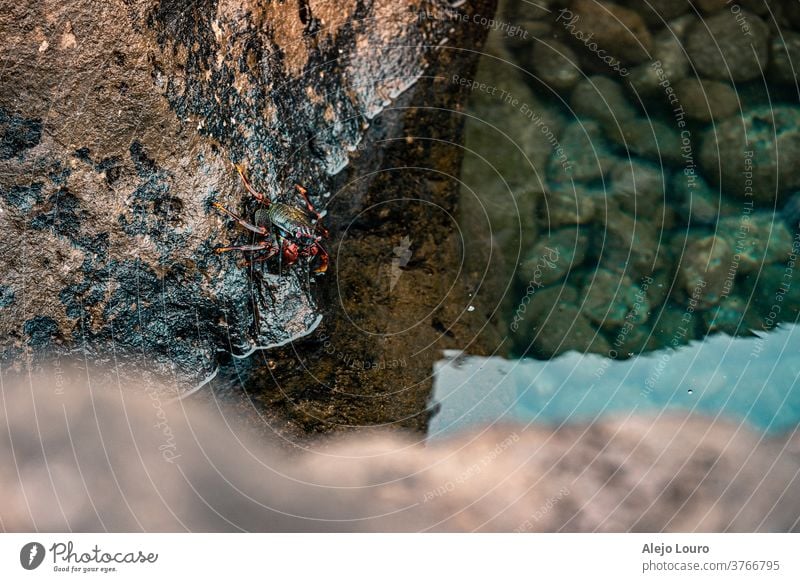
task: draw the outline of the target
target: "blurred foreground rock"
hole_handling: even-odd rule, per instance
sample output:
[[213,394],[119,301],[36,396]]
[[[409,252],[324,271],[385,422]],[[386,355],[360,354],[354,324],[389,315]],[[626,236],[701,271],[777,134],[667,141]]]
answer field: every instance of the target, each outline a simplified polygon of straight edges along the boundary
[[310,448],[289,451],[255,441],[227,409],[205,410],[161,401],[156,390],[143,400],[125,388],[89,388],[59,376],[34,378],[32,384],[3,387],[4,406],[0,422],[0,521],[6,531],[396,531],[798,531],[800,520],[800,438],[763,439],[739,426],[697,417],[634,418],[585,426],[566,426],[558,430],[508,425],[431,444],[378,432],[357,438],[322,440]]

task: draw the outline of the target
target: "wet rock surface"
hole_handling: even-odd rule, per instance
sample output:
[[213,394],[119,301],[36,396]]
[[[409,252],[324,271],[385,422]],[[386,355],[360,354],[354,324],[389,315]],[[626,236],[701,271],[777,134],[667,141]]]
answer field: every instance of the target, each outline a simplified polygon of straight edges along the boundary
[[[786,190],[800,188],[800,171],[794,162],[800,154],[800,108],[789,106],[761,106],[744,112],[743,116],[734,116],[705,131],[699,156],[707,175],[714,183],[722,184],[730,195],[744,198],[751,197],[765,205],[775,204]],[[749,181],[741,180],[743,172],[748,172]]]
[[[248,233],[211,207],[215,201],[250,219],[258,206],[243,188],[231,164],[242,164],[256,187],[275,200],[298,204],[292,185],[304,184],[317,208],[329,210],[325,222],[336,234],[353,220],[367,196],[347,191],[348,203],[336,197],[337,177],[385,107],[405,92],[434,62],[454,62],[430,47],[468,38],[474,45],[486,31],[478,27],[448,32],[452,9],[434,2],[315,3],[298,12],[296,5],[206,1],[190,5],[166,0],[94,4],[43,2],[32,7],[6,2],[0,11],[3,69],[0,75],[0,199],[2,314],[0,333],[5,371],[52,358],[74,358],[112,365],[121,371],[145,368],[160,378],[171,378],[174,393],[184,392],[211,374],[228,352],[240,357],[258,348],[282,345],[313,332],[323,319],[335,275],[313,280],[303,262],[280,271],[272,260],[249,270],[235,254],[215,255],[214,247],[254,242]],[[367,250],[360,263],[374,265],[377,254],[374,239],[392,241],[368,222],[357,236]],[[422,213],[417,220],[431,231],[431,241],[415,243],[438,252],[440,217]],[[378,147],[360,153],[377,165]],[[444,196],[438,187],[429,187],[431,203]],[[371,200],[378,204],[386,193],[379,188]],[[448,91],[447,99],[458,99],[458,91]],[[447,251],[441,264],[457,257]],[[488,2],[479,8],[491,14]]]
[[759,77],[767,64],[769,32],[768,26],[757,15],[741,10],[737,14],[727,9],[712,17],[693,25],[686,36],[686,51],[699,74],[710,79],[746,81]]

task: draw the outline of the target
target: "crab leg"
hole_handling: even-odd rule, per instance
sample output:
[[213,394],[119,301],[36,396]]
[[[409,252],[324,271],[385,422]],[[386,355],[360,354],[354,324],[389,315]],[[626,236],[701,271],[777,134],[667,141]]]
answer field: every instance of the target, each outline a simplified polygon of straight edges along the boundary
[[309,212],[315,216],[318,221],[321,220],[322,216],[314,207],[309,200],[307,190],[302,186],[298,184],[295,184],[295,188],[303,199]]
[[[217,254],[230,251],[249,251],[272,250],[272,254],[268,256],[274,256],[275,251],[268,242],[264,241],[266,242],[259,244],[221,247],[214,249]],[[265,260],[270,257],[266,257]]]
[[267,233],[266,227],[260,226],[262,227],[256,226],[246,221],[233,212],[229,210],[220,204],[215,202],[213,206],[222,212],[226,214],[232,218],[238,223],[245,228],[255,233],[265,236]]
[[271,202],[268,197],[261,193],[256,190],[251,184],[247,178],[241,166],[237,164],[235,167],[241,178],[245,186],[249,193],[255,197],[257,201],[267,206],[269,206]]

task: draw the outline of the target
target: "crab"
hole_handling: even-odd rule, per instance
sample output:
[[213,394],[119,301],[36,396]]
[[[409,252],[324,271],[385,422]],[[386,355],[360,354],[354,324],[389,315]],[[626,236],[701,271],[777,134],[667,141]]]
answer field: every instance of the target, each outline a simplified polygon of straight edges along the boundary
[[274,201],[254,188],[246,176],[241,166],[235,165],[247,191],[264,207],[256,211],[253,224],[218,203],[213,203],[214,207],[234,220],[241,226],[261,236],[263,240],[254,244],[220,247],[215,249],[216,253],[235,251],[265,253],[252,261],[264,261],[278,254],[281,261],[290,265],[305,257],[310,264],[317,257],[318,264],[314,271],[315,275],[325,273],[329,262],[329,254],[320,242],[328,237],[328,232],[321,223],[322,216],[310,202],[307,190],[302,186],[296,184],[295,189],[304,202],[305,208]]

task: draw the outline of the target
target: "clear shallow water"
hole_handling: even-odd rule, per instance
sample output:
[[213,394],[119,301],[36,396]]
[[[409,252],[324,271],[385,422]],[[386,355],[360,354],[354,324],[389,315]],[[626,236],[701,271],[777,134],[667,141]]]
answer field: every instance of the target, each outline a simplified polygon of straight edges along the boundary
[[569,352],[550,360],[509,360],[498,357],[461,356],[458,350],[449,350],[435,368],[434,399],[441,407],[431,422],[429,438],[438,438],[473,425],[509,421],[559,424],[564,421],[586,421],[609,415],[656,414],[673,410],[687,410],[710,417],[743,422],[751,428],[769,433],[779,433],[800,424],[800,355],[797,348],[800,337],[800,325],[791,324],[759,337],[733,337],[720,333],[675,350],[658,350],[627,360],[612,360],[600,355]]

